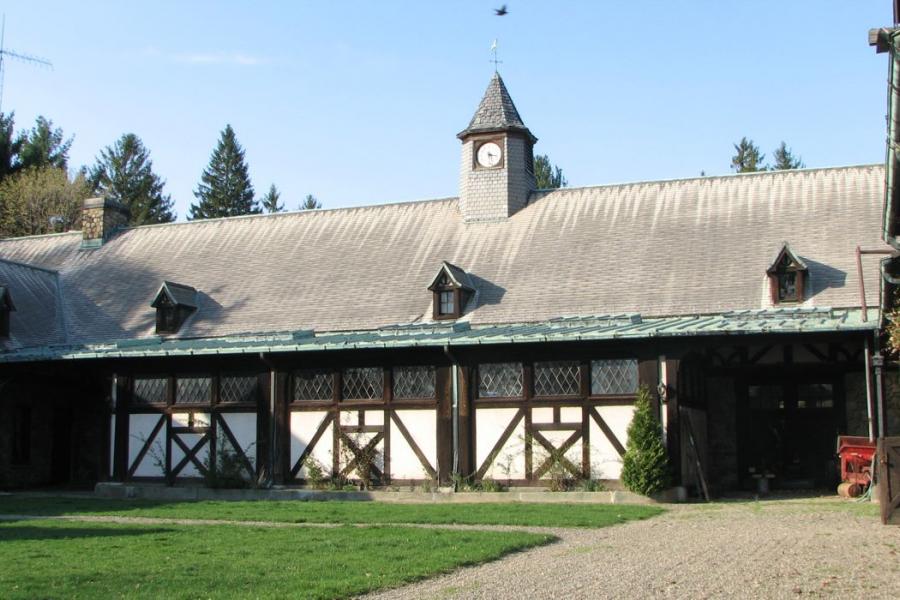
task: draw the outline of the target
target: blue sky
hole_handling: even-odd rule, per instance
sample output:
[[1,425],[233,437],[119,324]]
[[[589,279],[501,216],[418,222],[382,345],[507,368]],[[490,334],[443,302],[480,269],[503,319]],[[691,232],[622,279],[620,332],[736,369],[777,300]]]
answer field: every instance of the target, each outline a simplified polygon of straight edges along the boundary
[[75,137],[70,164],[92,164],[100,149],[127,131],[142,136],[182,220],[221,129],[230,122],[244,147],[258,196],[274,182],[291,210],[310,192],[328,208],[453,196],[457,194],[459,147],[455,134],[466,126],[492,74],[489,47],[498,38],[502,74],[522,116],[540,140],[535,151],[549,154],[574,186],[728,173],[733,143],[747,134],[769,155],[783,138],[812,167],[881,162],[884,154],[887,59],[867,46],[867,30],[892,22],[891,3],[886,0],[627,2],[506,0],[510,14],[498,19],[491,10],[499,1],[262,2],[5,2],[7,48],[48,58],[55,64],[51,71],[8,61],[2,109],[15,111],[18,127],[29,126],[42,113]]

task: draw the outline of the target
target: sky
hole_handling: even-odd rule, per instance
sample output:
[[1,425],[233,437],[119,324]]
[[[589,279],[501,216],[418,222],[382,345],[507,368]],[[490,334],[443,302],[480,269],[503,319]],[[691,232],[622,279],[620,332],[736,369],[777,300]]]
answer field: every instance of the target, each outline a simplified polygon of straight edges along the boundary
[[16,128],[30,127],[40,114],[74,137],[69,166],[92,165],[101,149],[128,131],[141,136],[182,221],[222,128],[231,123],[244,149],[258,197],[274,182],[290,210],[311,192],[328,208],[457,196],[460,143],[455,134],[466,127],[494,71],[489,46],[497,38],[501,73],[522,117],[539,141],[534,149],[562,168],[570,187],[729,173],[734,142],[748,135],[768,156],[783,139],[810,168],[884,161],[887,58],[867,45],[867,30],[892,23],[892,3],[886,0],[693,1],[507,0],[509,15],[497,18],[491,10],[503,1],[331,1],[111,2],[46,0],[0,3],[6,17],[5,48],[52,60],[52,70],[6,60],[2,110],[15,112]]

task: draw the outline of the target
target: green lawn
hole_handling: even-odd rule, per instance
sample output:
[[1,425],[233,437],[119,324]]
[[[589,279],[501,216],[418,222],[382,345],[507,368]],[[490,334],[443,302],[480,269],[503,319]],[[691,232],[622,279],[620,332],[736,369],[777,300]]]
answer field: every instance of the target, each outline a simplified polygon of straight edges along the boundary
[[405,523],[538,526],[559,527],[603,527],[659,515],[664,510],[656,506],[634,505],[514,503],[510,504],[392,504],[374,502],[316,501],[234,501],[164,502],[141,500],[119,500],[84,498],[64,498],[44,496],[12,495],[0,497],[0,514],[49,515],[78,515],[83,514],[228,520],[291,522],[296,523],[388,524]]
[[342,598],[427,577],[465,565],[492,560],[511,552],[550,542],[552,536],[517,532],[462,531],[400,527],[285,528],[226,525],[199,526],[167,525],[127,525],[32,520],[0,523],[0,588],[3,598],[104,598],[135,597],[162,598]]

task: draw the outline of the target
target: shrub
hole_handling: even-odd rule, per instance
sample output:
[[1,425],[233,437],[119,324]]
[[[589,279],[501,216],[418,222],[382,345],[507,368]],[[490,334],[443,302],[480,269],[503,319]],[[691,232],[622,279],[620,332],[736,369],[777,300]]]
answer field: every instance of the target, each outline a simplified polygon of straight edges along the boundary
[[653,414],[649,389],[642,385],[638,394],[633,418],[627,430],[628,438],[621,477],[622,483],[631,491],[644,495],[649,495],[659,492],[669,485],[669,470],[666,449],[662,442],[660,425]]
[[[211,488],[228,488],[237,489],[253,487],[255,482],[247,471],[243,458],[226,440],[225,436],[220,436],[216,448],[216,459],[212,462],[212,455],[208,454],[203,462],[205,468],[204,479],[207,486]],[[242,450],[245,456],[253,444]]]

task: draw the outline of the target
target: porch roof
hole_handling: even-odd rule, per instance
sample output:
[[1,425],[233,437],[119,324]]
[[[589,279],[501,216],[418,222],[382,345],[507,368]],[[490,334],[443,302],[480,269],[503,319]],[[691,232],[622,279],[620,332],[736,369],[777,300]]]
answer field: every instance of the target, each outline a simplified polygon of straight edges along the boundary
[[731,311],[717,314],[645,318],[636,313],[585,317],[564,317],[541,322],[492,325],[472,325],[468,323],[396,325],[373,330],[341,331],[322,331],[304,330],[278,333],[244,334],[213,338],[167,339],[158,337],[126,340],[109,343],[29,348],[0,355],[0,362],[82,359],[124,358],[290,352],[454,346],[638,339],[725,335],[778,334],[869,331],[877,329],[881,316],[871,310],[865,322],[859,309],[798,308]]

